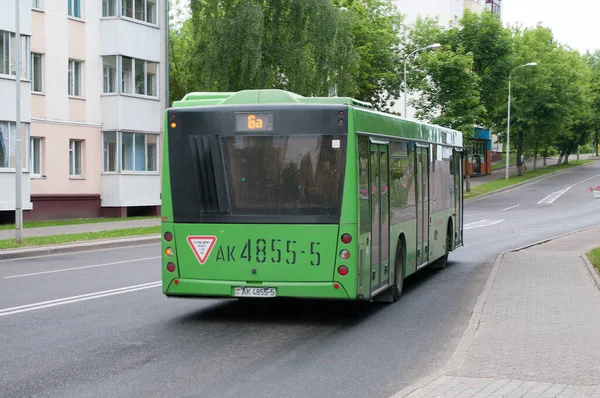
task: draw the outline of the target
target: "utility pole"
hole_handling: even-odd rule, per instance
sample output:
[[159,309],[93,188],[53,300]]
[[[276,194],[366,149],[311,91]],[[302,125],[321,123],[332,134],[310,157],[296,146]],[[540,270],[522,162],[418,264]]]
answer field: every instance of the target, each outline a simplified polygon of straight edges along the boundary
[[15,0],[15,37],[16,41],[15,50],[16,65],[15,69],[16,81],[16,131],[15,148],[16,154],[15,177],[15,220],[16,240],[18,244],[22,243],[23,214],[22,209],[22,171],[21,128],[21,54],[22,44],[20,30],[20,0]]

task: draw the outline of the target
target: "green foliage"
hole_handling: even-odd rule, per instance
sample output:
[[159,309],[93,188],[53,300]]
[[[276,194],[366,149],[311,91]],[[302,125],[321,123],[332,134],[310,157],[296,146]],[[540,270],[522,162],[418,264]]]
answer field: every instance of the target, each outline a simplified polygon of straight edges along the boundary
[[496,111],[502,101],[501,96],[506,80],[507,61],[512,51],[510,34],[502,25],[496,15],[489,13],[475,14],[467,10],[458,25],[443,27],[433,18],[418,19],[413,29],[405,35],[403,55],[407,56],[417,49],[423,48],[432,43],[442,43],[442,48],[436,52],[420,53],[411,63],[412,67],[406,81],[409,87],[418,90],[420,96],[410,103],[417,109],[417,117],[422,117],[432,122],[461,130],[468,136],[472,135],[474,125],[489,125],[491,121],[489,115]]
[[[488,12],[477,14],[467,11],[459,22],[444,27],[433,18],[420,19],[412,26],[404,25],[402,16],[390,0],[218,0],[190,0],[191,18],[177,26],[173,23],[181,15],[172,15],[170,34],[170,101],[180,99],[190,91],[234,91],[259,88],[280,88],[308,96],[350,96],[372,103],[377,110],[390,111],[392,97],[401,89],[416,95],[411,101],[418,118],[463,131],[467,143],[475,125],[492,128],[502,141],[506,141],[508,81],[511,76],[511,149],[517,147],[517,152],[551,157],[555,151],[565,158],[590,140],[590,133],[597,143],[600,130],[600,51],[583,56],[557,42],[551,30],[540,25],[532,28],[504,27],[496,15]],[[439,50],[413,52],[433,43],[443,44]],[[402,84],[404,62],[408,54],[407,87]],[[537,67],[517,68],[532,61],[539,63]]]
[[344,95],[370,102],[378,109],[387,109],[385,93],[399,84],[397,54],[398,36],[395,31],[401,20],[390,0],[274,0],[267,2],[259,0],[189,0],[192,16],[179,31],[171,31],[172,101],[191,91],[234,91],[259,88],[279,88],[310,96]]

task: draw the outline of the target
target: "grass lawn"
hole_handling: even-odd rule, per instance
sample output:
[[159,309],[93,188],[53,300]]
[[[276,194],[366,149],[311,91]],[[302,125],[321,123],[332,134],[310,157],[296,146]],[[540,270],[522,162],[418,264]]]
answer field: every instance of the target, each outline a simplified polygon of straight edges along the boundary
[[[24,229],[28,228],[47,227],[60,226],[75,225],[96,223],[100,223],[121,221],[125,221],[160,218],[156,216],[151,216],[149,217],[138,217],[116,218],[96,218],[74,219],[69,219],[49,221],[44,221],[26,222],[22,225]],[[10,230],[15,228],[15,224],[5,224],[0,226],[0,230]]]
[[91,240],[117,238],[121,237],[160,234],[161,229],[160,225],[155,227],[149,227],[122,229],[118,230],[93,232],[86,233],[68,234],[40,237],[24,238],[22,245],[17,244],[15,239],[5,240],[0,240],[0,250],[5,249],[10,249],[23,247],[50,245],[86,241]]
[[507,181],[504,177],[471,188],[471,192],[464,192],[464,198],[466,199],[471,198],[485,194],[520,183],[554,172],[561,170],[566,169],[585,164],[595,162],[594,160],[582,160],[578,161],[570,161],[569,164],[560,166],[552,165],[545,168],[539,168],[535,171],[529,170],[524,171],[522,176],[510,176]]
[[[501,161],[492,164],[492,170],[496,170],[499,169],[504,168],[506,164],[506,160],[505,153],[501,153]],[[509,166],[513,166],[516,165],[516,153],[511,152],[509,162]]]
[[598,247],[589,252],[586,253],[587,257],[597,270],[600,274],[600,247]]

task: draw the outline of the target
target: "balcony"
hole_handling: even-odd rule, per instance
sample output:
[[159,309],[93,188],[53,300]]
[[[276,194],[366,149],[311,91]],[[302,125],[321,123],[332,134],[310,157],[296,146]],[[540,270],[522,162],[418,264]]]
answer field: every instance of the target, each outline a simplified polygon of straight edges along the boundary
[[464,8],[469,10],[475,13],[481,13],[484,9],[485,8],[484,4],[484,0],[464,0]]
[[119,174],[102,174],[102,207],[121,207],[144,206],[157,206],[161,204],[161,200],[160,196],[161,190],[161,179],[159,174],[126,174],[123,173]]
[[[16,81],[14,76],[0,75],[0,121],[15,121],[16,109]],[[22,78],[21,81],[21,122],[29,122],[31,117],[31,82]]]
[[100,27],[101,49],[101,55],[111,55],[120,54],[132,57],[158,62],[161,60],[161,49],[162,47],[160,30],[158,26],[126,18],[112,17],[101,19]]
[[[0,168],[0,211],[15,211],[15,196],[16,192],[15,187],[15,169]],[[30,176],[28,171],[23,171],[22,178],[22,206],[23,210],[31,210],[33,206],[30,200]]]
[[101,100],[102,106],[103,130],[128,130],[148,132],[159,132],[162,130],[163,110],[161,101],[154,99],[148,99],[125,95],[104,95]]

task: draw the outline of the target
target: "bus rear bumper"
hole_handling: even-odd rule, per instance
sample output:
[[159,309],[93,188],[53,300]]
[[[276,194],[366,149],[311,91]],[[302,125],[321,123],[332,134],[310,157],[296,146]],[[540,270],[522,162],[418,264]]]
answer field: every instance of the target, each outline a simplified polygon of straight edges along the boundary
[[208,280],[176,278],[170,281],[163,281],[163,292],[166,296],[181,297],[206,297],[239,298],[235,294],[236,287],[263,288],[275,288],[275,297],[321,298],[340,299],[350,299],[343,285],[338,282],[265,282],[261,284],[249,284],[244,282],[232,281],[220,281]]

